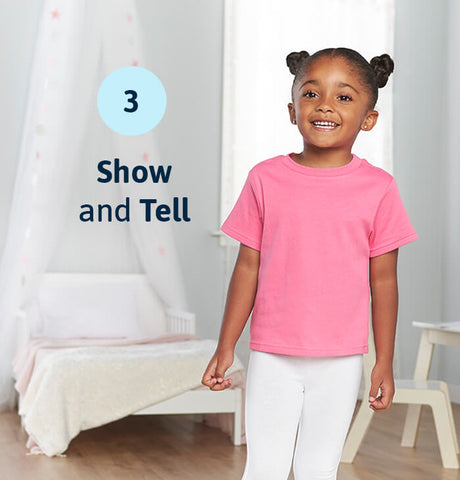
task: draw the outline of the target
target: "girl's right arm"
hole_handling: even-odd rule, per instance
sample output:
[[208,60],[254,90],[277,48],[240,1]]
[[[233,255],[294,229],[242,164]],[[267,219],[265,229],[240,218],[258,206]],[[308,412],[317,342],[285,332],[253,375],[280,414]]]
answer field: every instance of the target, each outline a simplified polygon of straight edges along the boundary
[[234,358],[234,349],[252,310],[254,304],[257,287],[260,258],[259,251],[240,243],[239,251],[229,286],[227,296],[223,319],[216,351],[210,361],[202,379],[202,384],[208,386],[213,390],[222,390],[231,386],[231,379],[224,380],[225,371],[232,365]]

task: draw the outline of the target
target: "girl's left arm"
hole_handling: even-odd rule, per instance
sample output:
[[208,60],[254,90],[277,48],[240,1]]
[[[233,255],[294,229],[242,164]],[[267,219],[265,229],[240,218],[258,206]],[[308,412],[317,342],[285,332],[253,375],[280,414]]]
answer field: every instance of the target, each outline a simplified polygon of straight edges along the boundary
[[[382,255],[370,258],[369,271],[369,278],[371,295],[372,317],[372,324],[376,354],[376,362],[371,375],[371,388],[369,394],[370,407],[375,411],[382,411],[390,409],[395,390],[393,372],[393,362],[398,306],[397,262],[398,256],[398,248]],[[381,390],[381,395],[377,397],[379,386]]]

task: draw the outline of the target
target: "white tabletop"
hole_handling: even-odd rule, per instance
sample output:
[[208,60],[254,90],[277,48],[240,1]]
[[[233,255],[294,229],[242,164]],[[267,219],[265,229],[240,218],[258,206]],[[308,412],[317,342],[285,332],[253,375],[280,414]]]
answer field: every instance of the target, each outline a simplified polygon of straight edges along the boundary
[[460,321],[452,322],[445,322],[433,323],[413,321],[412,324],[413,326],[421,328],[432,329],[447,331],[456,332],[460,333]]

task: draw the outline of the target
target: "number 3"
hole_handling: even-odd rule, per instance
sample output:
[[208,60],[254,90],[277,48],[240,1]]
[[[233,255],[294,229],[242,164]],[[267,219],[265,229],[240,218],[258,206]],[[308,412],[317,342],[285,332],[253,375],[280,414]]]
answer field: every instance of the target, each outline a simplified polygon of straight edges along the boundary
[[132,103],[133,105],[130,109],[125,107],[124,110],[125,111],[131,113],[135,112],[137,110],[138,106],[138,104],[135,99],[137,98],[137,92],[133,90],[126,90],[124,93],[127,95],[132,95],[132,97],[127,99],[127,102]]

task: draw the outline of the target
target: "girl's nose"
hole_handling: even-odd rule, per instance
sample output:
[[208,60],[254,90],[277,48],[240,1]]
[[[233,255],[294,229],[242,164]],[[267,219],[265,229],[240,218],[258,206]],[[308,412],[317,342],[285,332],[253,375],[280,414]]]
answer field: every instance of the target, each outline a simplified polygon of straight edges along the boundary
[[318,110],[324,112],[333,110],[331,104],[332,106],[332,100],[329,95],[325,95],[322,99],[322,101],[318,103],[317,111]]
[[320,104],[317,108],[317,110],[319,110],[323,112],[332,111],[332,108],[329,103],[323,102],[325,103]]

